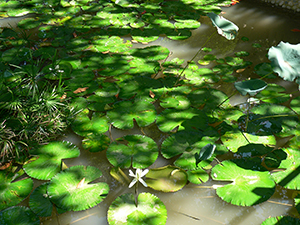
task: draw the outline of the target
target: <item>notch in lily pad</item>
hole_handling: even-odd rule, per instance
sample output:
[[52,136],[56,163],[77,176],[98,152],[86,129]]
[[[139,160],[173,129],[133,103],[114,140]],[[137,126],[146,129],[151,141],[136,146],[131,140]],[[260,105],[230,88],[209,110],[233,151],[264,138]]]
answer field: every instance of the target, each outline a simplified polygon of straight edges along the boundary
[[236,25],[230,21],[221,16],[217,15],[214,13],[208,13],[207,15],[211,20],[213,24],[217,29],[218,33],[224,37],[229,40],[234,40],[237,35],[239,29],[237,25]]
[[161,200],[156,196],[150,193],[142,193],[137,196],[138,207],[135,204],[135,196],[131,194],[127,193],[120,196],[115,199],[110,206],[108,212],[107,217],[109,225],[124,225],[129,224],[133,225],[148,224],[162,225],[166,224],[167,216],[167,211],[165,206]]
[[80,153],[79,149],[74,145],[70,143],[66,142],[52,142],[47,145],[43,145],[31,152],[32,155],[36,155],[38,156],[36,160],[28,163],[23,166],[24,171],[30,176],[37,179],[44,180],[49,180],[61,170],[62,164],[62,159],[79,157]]
[[60,208],[70,211],[80,211],[88,209],[95,206],[101,202],[107,195],[109,191],[109,187],[107,183],[102,182],[94,183],[93,181],[100,177],[102,173],[98,168],[90,166],[85,167],[80,165],[78,166],[74,166],[62,171],[52,178],[47,188],[47,192],[52,202]]
[[267,87],[267,83],[259,79],[253,79],[249,80],[236,82],[234,84],[235,88],[243,95],[246,95],[247,93],[251,96],[253,96],[259,92],[263,90]]

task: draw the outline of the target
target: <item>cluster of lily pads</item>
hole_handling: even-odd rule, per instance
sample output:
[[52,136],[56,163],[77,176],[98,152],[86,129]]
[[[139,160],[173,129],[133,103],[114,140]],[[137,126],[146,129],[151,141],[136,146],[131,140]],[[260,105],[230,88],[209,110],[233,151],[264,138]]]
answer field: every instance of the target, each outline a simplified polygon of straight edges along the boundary
[[[26,67],[26,60],[29,53],[35,60],[47,58],[39,70],[37,78],[64,85],[64,93],[58,97],[62,102],[67,100],[79,111],[71,125],[71,129],[82,138],[83,151],[97,152],[104,151],[111,166],[110,175],[121,183],[137,190],[139,182],[151,189],[166,192],[174,192],[180,190],[188,183],[199,185],[211,179],[218,181],[228,181],[225,185],[216,186],[216,193],[223,200],[234,205],[251,206],[267,201],[275,192],[276,185],[293,190],[300,190],[299,161],[299,128],[300,98],[287,94],[282,86],[264,81],[275,77],[274,72],[278,73],[283,79],[299,83],[299,46],[282,43],[270,49],[268,55],[270,61],[254,66],[257,79],[237,81],[236,73],[247,69],[252,63],[246,60],[249,52],[238,52],[232,57],[218,58],[212,54],[213,49],[203,46],[197,54],[203,56],[201,60],[185,62],[177,58],[168,61],[169,49],[159,46],[153,46],[140,49],[132,49],[132,43],[139,42],[146,43],[156,40],[162,33],[172,40],[182,40],[191,36],[191,30],[200,27],[199,16],[209,16],[218,33],[230,41],[236,37],[239,29],[236,25],[220,16],[221,9],[212,1],[199,1],[193,0],[171,1],[155,0],[146,2],[121,0],[111,1],[74,0],[46,1],[39,0],[17,1],[13,0],[0,4],[2,16],[14,16],[24,13],[34,15],[20,21],[17,27],[25,31],[21,36],[17,28],[4,28],[1,33],[1,76],[6,76],[9,70],[12,77],[18,70],[11,66]],[[54,141],[44,145],[33,146],[27,150],[31,157],[21,165],[13,162],[0,171],[0,224],[40,224],[39,217],[51,216],[54,205],[58,213],[86,210],[99,204],[109,193],[109,184],[96,180],[103,175],[98,168],[91,166],[68,166],[61,160],[80,156],[80,150],[70,143]],[[167,219],[166,207],[158,197],[148,192],[137,194],[124,194],[116,198],[108,209],[108,224],[165,224]],[[236,91],[249,97],[245,105],[232,106],[229,102],[230,97],[215,87],[220,83],[234,84]],[[266,220],[263,224],[276,224],[279,220],[287,224],[299,222],[297,218],[283,216]],[[115,129],[131,131],[135,127],[142,132],[113,139],[111,130]],[[162,167],[149,169],[159,157],[171,160],[172,164]],[[282,148],[276,146],[276,140],[289,137],[289,142]],[[34,178],[46,181],[32,192]],[[15,206],[29,195],[29,207]],[[295,208],[299,209],[299,196],[295,196]],[[220,162],[217,157],[225,154],[227,159]],[[123,41],[122,36],[130,36],[132,40]],[[129,169],[132,182],[126,174]],[[220,1],[227,5],[231,1]]]

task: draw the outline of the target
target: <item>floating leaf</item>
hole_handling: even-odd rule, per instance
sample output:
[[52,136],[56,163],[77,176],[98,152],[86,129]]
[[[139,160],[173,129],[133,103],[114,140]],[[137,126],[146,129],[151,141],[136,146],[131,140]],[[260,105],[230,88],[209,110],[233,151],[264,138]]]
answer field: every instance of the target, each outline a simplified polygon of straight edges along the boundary
[[230,21],[226,19],[221,16],[219,16],[214,13],[208,13],[207,15],[211,20],[214,26],[216,26],[218,33],[223,36],[227,39],[230,40],[235,39],[236,36],[239,29],[235,24]]
[[103,134],[94,134],[92,133],[88,135],[82,141],[82,146],[83,148],[88,150],[91,152],[97,152],[106,150],[110,144],[110,139],[107,135]]
[[48,183],[44,183],[35,189],[30,196],[29,205],[30,209],[36,214],[39,216],[44,217],[48,217],[52,215],[53,208],[53,204],[52,203],[48,197],[47,190]]
[[69,143],[65,142],[53,142],[46,145],[40,146],[30,153],[37,156],[37,160],[28,163],[23,166],[24,171],[30,176],[37,179],[44,180],[49,180],[61,170],[62,159],[79,157],[80,153],[79,149],[75,146]]
[[[206,159],[204,158],[199,162],[198,163],[196,159],[200,160],[198,159],[200,158],[196,156],[204,149],[206,149],[205,145],[209,148],[210,148],[210,144],[215,142],[218,139],[214,138],[204,137],[200,140],[200,139],[196,142],[189,146],[183,154],[176,160],[174,164],[186,170],[194,170],[199,168],[208,166],[213,159],[212,157]],[[208,150],[213,150],[219,155],[226,153],[228,151],[224,145],[217,144],[215,149],[211,148],[211,149]]]
[[285,188],[296,190],[300,190],[300,163],[299,161],[300,153],[298,149],[296,150],[289,148],[285,148],[287,149],[283,149],[287,154],[287,158],[282,161],[281,162],[279,167],[277,168],[284,169],[283,171],[277,172],[272,173],[272,177],[275,181],[276,183]]
[[294,198],[295,206],[295,207],[299,214],[300,210],[300,194],[296,194],[298,195]]
[[207,160],[207,159],[211,158],[211,157],[213,154],[216,148],[216,145],[210,144],[205,145],[202,149],[201,149],[199,153],[195,153],[196,165],[203,160]]
[[155,121],[156,117],[156,113],[155,109],[153,105],[149,100],[151,100],[151,98],[147,99],[143,98],[144,99],[138,99],[133,103],[130,101],[123,101],[115,103],[113,106],[114,109],[107,112],[107,116],[110,120],[112,124],[116,127],[120,129],[129,129],[133,128],[134,124],[133,122],[134,118],[135,120],[139,126],[143,127],[149,125]]
[[277,77],[274,73],[273,69],[270,63],[263,63],[256,65],[254,68],[255,73],[262,77],[270,79],[278,78]]
[[90,119],[90,115],[91,115],[90,111],[87,109],[83,109],[80,113],[76,115],[75,119],[71,125],[73,131],[77,134],[81,136],[86,137],[90,135],[94,136],[99,134],[100,135],[108,131],[109,127],[108,121],[104,114],[100,113],[95,113],[92,115],[92,119]]
[[123,225],[130,224],[134,225],[147,224],[163,225],[166,224],[167,216],[167,211],[165,206],[161,200],[153,194],[149,193],[140,193],[137,198],[137,207],[135,201],[135,196],[131,194],[124,194],[118,197],[113,201],[108,210],[107,217],[109,225]]
[[[33,181],[29,178],[23,179],[17,181],[15,180],[25,173],[24,172],[23,170],[16,171],[17,168],[13,167],[9,167],[9,168],[0,171],[0,210],[2,210],[11,206],[17,205],[19,203],[29,195],[32,189],[33,185]],[[1,219],[3,217],[0,217],[0,221]]]
[[239,147],[242,146],[246,145],[250,143],[256,143],[261,144],[261,143],[269,145],[274,145],[276,144],[276,140],[274,136],[273,135],[265,136],[258,136],[246,133],[242,133],[241,131],[230,131],[221,137],[223,144],[228,147],[232,152],[236,152]]
[[219,181],[232,181],[232,183],[217,188],[216,193],[220,197],[225,201],[235,205],[250,206],[258,204],[267,200],[274,194],[275,190],[275,184],[271,177],[269,172],[263,172],[248,170],[239,167],[231,161],[227,160],[222,162],[214,167],[211,172],[213,179]]
[[188,180],[192,183],[197,184],[201,184],[207,182],[209,180],[209,176],[207,172],[203,169],[201,168],[197,168],[199,169],[188,171],[187,170]]
[[246,95],[247,93],[251,96],[253,96],[259,92],[263,90],[267,87],[267,83],[261,80],[257,79],[253,79],[249,80],[236,82],[234,84],[235,88],[243,95]]
[[264,102],[269,103],[279,104],[280,103],[286,102],[290,99],[290,95],[287,93],[285,88],[279,85],[275,84],[268,84],[268,85],[265,89],[258,93],[258,94],[254,97]]
[[93,207],[101,202],[106,196],[109,190],[108,184],[100,182],[98,183],[90,183],[101,176],[102,172],[98,169],[94,167],[90,166],[85,167],[83,166],[74,166],[62,171],[52,178],[47,188],[47,192],[51,201],[59,207],[66,210],[79,211],[87,209]]
[[293,224],[294,225],[298,225],[300,224],[300,220],[298,218],[294,218],[289,216],[278,216],[276,217],[271,217],[266,219],[261,225],[289,225]]
[[197,149],[196,144],[201,141],[202,136],[203,138],[203,134],[201,131],[193,130],[187,129],[189,130],[185,130],[179,131],[165,139],[162,144],[161,148],[161,152],[163,156],[164,157],[168,159],[169,159],[182,153],[185,151],[189,151],[195,148]]
[[186,185],[187,181],[187,176],[186,172],[182,169],[178,167],[172,166],[168,166],[152,169],[150,169],[148,173],[146,175],[146,182],[148,186],[149,187],[155,190],[166,192],[173,192],[177,191],[181,189]]
[[299,67],[300,59],[299,61],[300,55],[300,44],[295,45],[287,43],[281,41],[275,48],[274,46],[270,48],[268,53],[268,57],[271,62],[272,67],[275,72],[279,74],[279,76],[283,78],[284,80],[293,81],[296,79],[296,83],[300,84],[300,80],[299,76],[300,72],[300,65]]
[[179,131],[180,130],[184,129],[184,127],[180,125],[185,121],[193,118],[193,117],[199,115],[197,114],[202,112],[193,108],[189,108],[184,110],[176,110],[171,108],[165,110],[160,114],[158,115],[157,120],[156,122],[160,130],[164,132],[169,132],[176,128],[177,127],[179,127]]
[[106,154],[109,161],[112,165],[123,168],[128,168],[131,166],[134,168],[138,168],[142,169],[146,168],[155,162],[158,156],[158,148],[156,143],[150,138],[145,136],[139,135],[128,135],[124,137],[117,140],[118,141],[125,141],[125,144],[123,144],[116,142],[111,143],[108,149]]
[[241,116],[238,120],[239,126],[240,129],[245,132],[255,135],[261,136],[265,136],[275,134],[281,132],[282,128],[281,123],[275,118],[270,116],[253,114],[252,113],[250,114]]
[[2,211],[0,211],[0,224],[3,225],[39,225],[40,223],[39,217],[32,212],[29,208],[22,206],[15,206]]

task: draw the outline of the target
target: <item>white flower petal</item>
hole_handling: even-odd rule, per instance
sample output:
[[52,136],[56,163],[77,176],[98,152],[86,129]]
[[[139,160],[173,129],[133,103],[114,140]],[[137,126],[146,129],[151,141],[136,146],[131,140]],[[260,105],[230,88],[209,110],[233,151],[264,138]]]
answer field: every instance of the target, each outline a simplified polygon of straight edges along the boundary
[[149,171],[149,169],[145,169],[141,174],[140,177],[142,177],[146,175]]
[[129,189],[130,188],[137,182],[137,179],[135,177],[129,185]]
[[145,181],[140,178],[139,181],[140,182],[144,185],[142,186],[148,187],[148,186]]
[[133,177],[137,177],[136,176],[130,169],[129,171],[129,176]]

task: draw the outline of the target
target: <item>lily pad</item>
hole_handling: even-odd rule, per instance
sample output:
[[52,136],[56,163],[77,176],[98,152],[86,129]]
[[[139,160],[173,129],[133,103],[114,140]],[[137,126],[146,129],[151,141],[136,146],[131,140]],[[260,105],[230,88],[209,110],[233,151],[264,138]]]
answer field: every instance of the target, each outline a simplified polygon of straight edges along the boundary
[[22,206],[15,206],[2,211],[0,211],[0,224],[3,225],[39,225],[40,223],[39,217],[32,212],[29,208]]
[[100,113],[96,113],[92,114],[92,119],[90,119],[91,114],[89,110],[85,109],[80,112],[80,113],[76,115],[75,119],[71,125],[73,131],[77,134],[81,136],[86,137],[89,135],[93,134],[94,135],[98,134],[102,134],[109,130],[109,126],[108,121],[104,114]]
[[253,79],[249,80],[236,82],[234,84],[235,88],[243,95],[246,95],[247,93],[251,96],[253,96],[259,92],[263,90],[267,87],[267,83],[261,80],[257,79]]
[[283,42],[281,41],[275,48],[274,46],[270,48],[268,53],[268,57],[271,62],[271,65],[274,71],[279,74],[279,76],[283,78],[284,80],[293,81],[296,79],[296,83],[300,84],[300,76],[299,78],[300,70],[300,44],[295,45],[288,43]]
[[226,160],[217,165],[212,169],[211,173],[214,180],[221,181],[231,181],[233,182],[217,188],[216,193],[220,197],[225,201],[235,205],[250,206],[258,204],[267,200],[274,194],[275,190],[275,183],[271,177],[269,172],[263,172],[248,170],[239,167],[234,163],[232,161]]
[[233,130],[228,132],[224,135],[221,138],[224,145],[228,147],[232,152],[236,152],[239,147],[242,146],[246,145],[250,143],[265,144],[270,145],[274,145],[276,144],[276,140],[274,136],[275,135],[264,136],[260,136],[254,135],[247,133],[243,133],[240,131]]
[[201,132],[194,130],[195,131],[191,130],[185,131],[187,130],[182,130],[170,136],[164,140],[161,146],[161,152],[163,156],[167,159],[169,159],[182,153],[186,151],[186,150],[190,150],[194,148],[194,144],[201,141],[201,139],[203,136]]
[[275,84],[268,84],[268,85],[265,89],[258,93],[255,97],[256,98],[264,102],[269,103],[279,104],[285,102],[286,102],[290,99],[290,95],[287,93],[285,88],[279,85]]
[[211,20],[214,26],[216,26],[218,33],[224,37],[229,40],[235,39],[239,29],[235,24],[221,16],[217,15],[214,13],[208,13],[207,15]]
[[137,198],[137,207],[135,201],[135,196],[131,194],[124,194],[116,198],[112,203],[109,208],[107,216],[109,225],[125,225],[130,224],[134,225],[147,224],[163,225],[166,224],[167,216],[167,211],[165,206],[161,200],[153,194],[149,193],[140,193]]
[[139,135],[128,135],[122,138],[116,140],[119,141],[124,141],[124,144],[116,142],[111,143],[108,149],[106,154],[109,161],[112,165],[123,168],[128,168],[131,166],[134,168],[138,168],[143,169],[153,164],[158,156],[158,148],[156,143],[150,138],[145,136]]
[[300,190],[300,163],[299,161],[300,153],[298,149],[297,150],[289,148],[287,148],[283,150],[287,153],[287,157],[285,160],[281,161],[280,166],[277,168],[284,169],[283,171],[277,172],[272,173],[272,177],[275,181],[276,183],[285,188],[296,190]]
[[107,135],[103,134],[92,134],[94,133],[87,135],[82,141],[82,146],[83,148],[88,150],[91,152],[97,152],[102,151],[107,149],[110,144],[110,139]]
[[[15,180],[25,173],[23,172],[25,171],[21,170],[17,171],[17,167],[10,167],[5,170],[1,170],[0,173],[0,210],[2,210],[11,206],[17,205],[19,203],[29,195],[32,189],[33,185],[33,181],[29,178],[23,179],[17,181]],[[1,219],[3,217],[0,217],[0,221]]]
[[178,130],[183,130],[184,128],[181,124],[186,121],[191,119],[199,114],[202,114],[202,112],[193,108],[189,108],[184,110],[176,110],[171,108],[165,110],[160,114],[158,115],[157,120],[156,122],[160,130],[164,132],[169,132],[176,128],[177,127],[179,127]]
[[265,220],[261,225],[292,225],[290,224],[296,225],[300,225],[300,220],[298,218],[294,218],[289,216],[279,216],[275,217],[271,217]]
[[139,126],[143,127],[149,125],[155,121],[156,117],[156,113],[155,108],[151,102],[149,100],[151,99],[141,98],[143,99],[138,99],[133,103],[130,101],[124,101],[118,102],[113,105],[113,110],[111,110],[107,112],[107,116],[111,122],[114,126],[120,129],[130,129],[134,127],[133,119],[134,120],[135,120]]
[[195,170],[187,171],[188,178],[189,182],[196,184],[201,184],[207,182],[209,180],[209,176],[207,172],[203,169],[201,168],[199,168]]
[[146,182],[148,186],[149,187],[155,190],[166,192],[175,192],[181,189],[186,185],[188,176],[186,172],[182,169],[181,168],[169,165],[169,166],[162,167],[153,169],[150,169],[148,173],[146,175]]
[[101,202],[105,198],[109,191],[109,187],[107,183],[100,182],[96,183],[90,183],[102,175],[102,172],[98,169],[94,167],[90,166],[85,167],[83,166],[74,166],[69,168],[62,171],[52,178],[48,186],[47,190],[49,197],[54,204],[63,209],[67,210],[78,211],[85,210],[89,208],[93,207]]
[[270,63],[263,63],[256,65],[254,68],[254,72],[260,76],[265,78],[272,79],[276,78],[277,77],[274,73],[273,69]]
[[32,155],[37,155],[37,159],[34,161],[28,163],[23,166],[24,171],[30,176],[37,179],[44,180],[49,180],[61,170],[62,159],[79,157],[80,153],[79,149],[75,146],[69,143],[65,142],[53,142],[46,145],[40,147],[31,152]]
[[53,208],[53,204],[52,203],[48,197],[47,193],[47,189],[48,183],[44,183],[35,189],[30,196],[29,205],[30,209],[36,214],[39,216],[44,217],[48,217],[52,215]]

